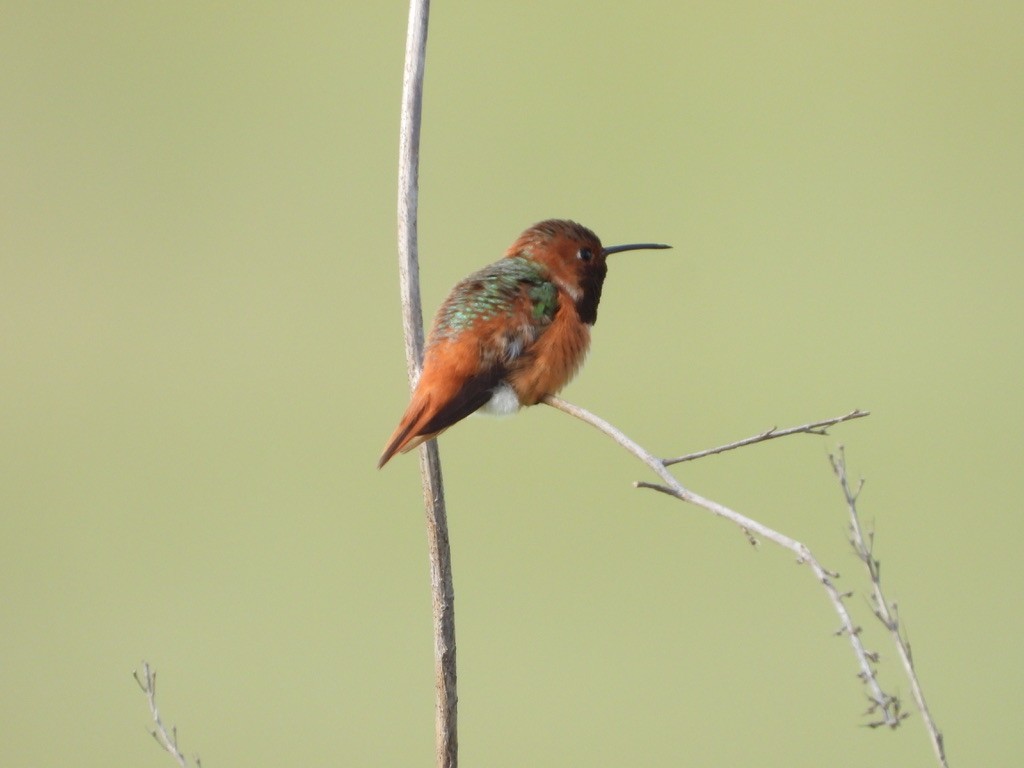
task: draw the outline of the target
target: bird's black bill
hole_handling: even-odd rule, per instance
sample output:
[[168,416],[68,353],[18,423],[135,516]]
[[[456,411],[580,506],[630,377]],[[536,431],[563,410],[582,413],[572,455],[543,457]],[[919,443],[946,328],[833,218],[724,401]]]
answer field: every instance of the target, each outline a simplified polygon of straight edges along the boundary
[[652,243],[640,243],[638,244],[630,244],[613,246],[604,248],[603,252],[605,256],[615,253],[634,250],[657,249],[670,249],[672,246],[666,244]]

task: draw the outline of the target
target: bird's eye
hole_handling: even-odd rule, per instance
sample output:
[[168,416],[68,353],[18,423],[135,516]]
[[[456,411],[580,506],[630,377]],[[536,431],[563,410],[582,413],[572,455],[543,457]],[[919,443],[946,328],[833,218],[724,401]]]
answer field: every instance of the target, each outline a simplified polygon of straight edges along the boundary
[[593,258],[593,254],[591,250],[587,248],[583,248],[578,251],[577,257],[582,261],[589,262]]

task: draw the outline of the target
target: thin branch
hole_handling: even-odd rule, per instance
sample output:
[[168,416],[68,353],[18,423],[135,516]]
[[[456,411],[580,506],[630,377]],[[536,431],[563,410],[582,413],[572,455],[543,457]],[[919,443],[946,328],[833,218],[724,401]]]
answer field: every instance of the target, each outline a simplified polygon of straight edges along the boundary
[[785,436],[802,433],[818,435],[828,435],[827,429],[832,426],[847,421],[868,416],[870,412],[857,409],[845,415],[781,430],[777,427],[773,427],[763,433],[721,446],[696,452],[673,458],[666,459],[662,462],[667,466],[721,453],[741,447]]
[[850,517],[850,543],[858,557],[864,564],[872,585],[872,602],[875,614],[891,635],[910,683],[914,697],[920,711],[937,760],[943,768],[948,768],[943,736],[932,717],[913,663],[910,645],[901,629],[896,603],[887,601],[882,588],[880,573],[880,562],[873,554],[874,536],[872,531],[865,536],[856,505],[863,479],[854,491],[850,485],[847,472],[844,448],[840,446],[837,453],[828,457],[842,489]]
[[[187,768],[188,764],[187,759],[178,746],[176,726],[172,726],[169,733],[164,725],[156,701],[156,674],[147,662],[143,661],[143,671],[141,677],[138,671],[133,671],[133,676],[140,688],[146,696],[155,727],[150,733],[157,742],[167,753],[171,755],[182,768]],[[201,768],[201,762],[198,755],[195,759],[196,768]]]
[[645,464],[662,480],[664,484],[637,483],[637,487],[652,488],[707,510],[734,523],[753,541],[757,538],[769,540],[797,555],[797,563],[807,565],[823,588],[840,620],[836,635],[846,635],[854,652],[859,669],[858,675],[867,687],[871,705],[868,712],[879,711],[882,723],[891,727],[897,726],[903,717],[899,710],[899,700],[884,692],[878,683],[873,664],[873,654],[866,650],[860,638],[860,628],[855,626],[843,600],[846,595],[836,588],[834,580],[839,575],[824,568],[804,544],[716,502],[705,498],[685,488],[667,468],[663,462],[609,423],[586,410],[554,396],[546,396],[543,402],[595,427]]
[[[423,316],[420,296],[417,244],[419,147],[429,7],[429,0],[411,0],[405,53],[399,153],[398,209],[399,271],[408,378],[413,388],[420,374],[424,344]],[[457,710],[454,593],[443,481],[436,440],[429,440],[420,448],[420,464],[428,538],[434,626],[435,673],[436,700],[435,705],[436,757],[438,768],[454,768],[457,764]]]

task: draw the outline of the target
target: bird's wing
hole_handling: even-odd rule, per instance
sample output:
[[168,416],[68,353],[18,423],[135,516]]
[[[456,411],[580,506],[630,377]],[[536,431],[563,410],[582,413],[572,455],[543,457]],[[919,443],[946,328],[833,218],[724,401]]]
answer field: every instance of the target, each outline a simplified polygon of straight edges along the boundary
[[528,349],[549,324],[556,307],[555,288],[550,283],[529,279],[508,281],[501,287],[502,293],[492,302],[475,311],[466,310],[467,300],[461,292],[472,289],[479,284],[479,273],[457,285],[439,312],[427,346],[422,373],[406,412],[381,456],[380,467],[397,452],[404,452],[437,435],[483,406],[508,373],[509,366]]
[[428,347],[421,376],[405,413],[381,456],[378,466],[382,466],[396,453],[411,450],[477,410],[487,402],[505,374],[504,366],[496,360],[485,365],[476,339],[464,334],[459,337],[437,341]]

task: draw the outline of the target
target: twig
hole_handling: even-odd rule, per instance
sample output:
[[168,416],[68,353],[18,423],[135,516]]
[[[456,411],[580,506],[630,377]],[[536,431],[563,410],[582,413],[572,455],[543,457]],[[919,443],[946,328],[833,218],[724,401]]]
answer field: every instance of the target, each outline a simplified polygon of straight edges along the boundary
[[[423,319],[420,295],[417,247],[419,145],[429,6],[429,0],[411,0],[406,44],[401,117],[399,157],[398,232],[400,288],[402,303],[407,369],[410,385],[414,387],[420,372],[424,343]],[[420,449],[420,464],[428,537],[434,628],[436,702],[435,717],[437,765],[441,768],[454,768],[457,764],[457,711],[454,594],[443,482],[436,441],[430,439]]]
[[902,720],[898,700],[883,691],[878,683],[873,664],[873,655],[866,650],[860,638],[860,628],[855,626],[843,601],[847,594],[839,592],[834,583],[839,574],[826,570],[804,544],[718,503],[703,497],[683,487],[662,461],[606,421],[580,407],[554,396],[547,396],[543,402],[589,424],[604,433],[650,468],[663,481],[663,485],[639,482],[634,485],[640,488],[651,488],[705,509],[736,524],[753,542],[757,537],[771,541],[795,554],[798,562],[809,566],[818,582],[822,585],[840,620],[840,627],[836,635],[846,635],[854,652],[859,668],[859,676],[867,687],[872,710],[879,710],[884,723],[894,728]]
[[882,588],[880,573],[880,561],[873,555],[874,535],[872,531],[865,536],[856,505],[863,483],[862,479],[854,491],[850,486],[846,466],[844,449],[841,445],[836,454],[831,454],[829,458],[844,495],[850,518],[850,543],[859,558],[864,564],[872,585],[872,602],[875,615],[890,633],[910,683],[914,697],[920,711],[936,757],[941,767],[949,768],[944,749],[944,739],[928,708],[914,665],[909,642],[901,630],[896,603],[887,601]]
[[[137,671],[133,671],[133,676],[140,688],[146,695],[155,727],[150,733],[160,746],[173,757],[182,768],[187,768],[188,763],[186,758],[178,746],[176,726],[172,726],[169,734],[164,725],[156,703],[156,674],[147,662],[143,661],[143,671],[141,677]],[[197,768],[201,768],[201,761],[197,755],[195,762]]]
[[827,428],[843,422],[867,416],[871,413],[857,409],[845,415],[833,418],[781,430],[777,427],[773,427],[763,433],[721,446],[696,452],[673,458],[666,459],[662,462],[667,466],[721,453],[741,447],[776,438],[801,433],[820,435],[827,435]]

